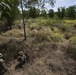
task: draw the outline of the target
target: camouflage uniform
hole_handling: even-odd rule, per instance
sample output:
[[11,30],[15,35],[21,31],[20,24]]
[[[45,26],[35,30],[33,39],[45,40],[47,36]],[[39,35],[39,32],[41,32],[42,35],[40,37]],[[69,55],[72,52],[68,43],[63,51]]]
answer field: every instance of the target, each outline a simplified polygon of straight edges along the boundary
[[2,53],[0,53],[0,75],[6,72],[7,70],[7,68],[4,62]]
[[23,68],[23,64],[24,65],[26,61],[26,57],[23,52],[24,51],[20,51],[19,54],[17,61],[18,59],[18,66],[17,64],[16,69],[19,68]]

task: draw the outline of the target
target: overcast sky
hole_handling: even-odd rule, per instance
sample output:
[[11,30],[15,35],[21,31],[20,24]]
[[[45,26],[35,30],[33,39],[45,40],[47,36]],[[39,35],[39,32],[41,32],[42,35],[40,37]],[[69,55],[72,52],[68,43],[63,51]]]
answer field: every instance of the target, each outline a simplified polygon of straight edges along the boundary
[[[53,7],[54,11],[57,11],[57,8],[60,7],[68,7],[74,5],[76,5],[76,0],[56,0],[55,7]],[[46,4],[46,7],[49,9],[53,8],[49,5],[47,4]]]

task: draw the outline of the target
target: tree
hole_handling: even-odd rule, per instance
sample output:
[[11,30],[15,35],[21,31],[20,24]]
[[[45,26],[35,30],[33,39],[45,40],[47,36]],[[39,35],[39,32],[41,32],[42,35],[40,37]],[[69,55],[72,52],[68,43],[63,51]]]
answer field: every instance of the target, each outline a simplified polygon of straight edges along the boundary
[[60,8],[58,8],[58,12],[57,15],[60,20],[61,13],[60,10]]
[[63,19],[65,16],[65,7],[61,7],[61,14],[60,18]]
[[24,40],[26,40],[26,32],[24,19],[23,7],[23,0],[21,0],[20,3],[21,3],[22,15],[23,22],[24,34]]
[[31,7],[29,11],[29,16],[32,18],[36,18],[39,14],[39,13],[35,7]]
[[48,14],[50,18],[53,18],[54,16],[54,10],[52,9],[50,9]]
[[47,12],[44,10],[43,9],[40,13],[40,17],[41,16],[45,18],[47,17]]
[[35,7],[31,7],[29,11],[29,15],[31,18],[35,18],[35,14],[36,10]]
[[67,17],[70,19],[75,19],[76,10],[76,6],[70,6],[70,7],[66,9],[67,13]]
[[1,9],[2,11],[2,18],[5,22],[6,26],[6,30],[8,28],[12,29],[12,26],[17,14],[17,11],[15,11],[19,9],[17,8],[18,6],[18,0],[14,1],[16,0],[2,0],[12,9],[10,10],[4,6],[3,5]]
[[28,20],[29,16],[29,10],[23,10],[24,16],[24,18],[27,18]]
[[58,14],[57,14],[59,19],[63,19],[65,16],[65,7],[60,7],[62,8],[58,8]]
[[26,25],[24,21],[24,15],[23,10],[23,6],[25,6],[25,8],[33,7],[38,6],[38,8],[43,7],[44,7],[46,3],[48,3],[53,6],[55,2],[55,0],[19,0],[21,5],[22,12],[22,16],[24,29],[24,38],[26,41],[26,32],[25,25]]
[[[11,10],[10,6],[7,4],[6,4],[4,0],[0,0],[0,18],[1,18],[3,11],[4,13],[5,8]],[[9,12],[5,11],[5,14],[6,12],[9,16]]]

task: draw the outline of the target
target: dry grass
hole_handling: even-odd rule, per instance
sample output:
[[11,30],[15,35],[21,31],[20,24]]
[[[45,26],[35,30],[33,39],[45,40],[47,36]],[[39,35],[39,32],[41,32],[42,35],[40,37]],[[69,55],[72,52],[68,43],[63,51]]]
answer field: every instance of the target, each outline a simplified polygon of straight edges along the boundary
[[[0,37],[0,53],[1,51],[4,55],[5,59],[9,64],[7,64],[9,69],[9,71],[4,75],[76,75],[76,61],[70,58],[71,57],[75,59],[76,53],[76,38],[75,34],[73,35],[69,33],[71,32],[67,32],[68,25],[66,26],[67,25],[62,23],[66,21],[60,21],[62,22],[58,21],[58,23],[56,20],[51,20],[51,22],[50,19],[45,20],[47,19],[40,20],[43,18],[38,18],[40,19],[30,19],[28,24],[29,24],[26,29],[27,35],[27,39],[26,41],[22,41],[23,37],[23,29],[13,29],[1,34]],[[18,52],[21,50],[23,50],[27,57],[27,63],[24,65],[24,69],[14,70],[15,66],[17,63],[16,59],[18,55]],[[70,38],[68,39],[70,40],[66,39],[65,39],[64,35]],[[62,29],[66,29],[63,33]],[[57,22],[57,24],[55,23]],[[11,59],[11,63],[10,61]],[[55,24],[52,24],[53,23]]]
[[76,36],[75,36],[71,38],[70,39],[70,43],[69,43],[67,52],[69,56],[76,60]]
[[18,37],[16,38],[20,37],[23,37],[23,30],[19,29],[13,29],[11,30],[10,30],[2,34],[2,36],[9,37]]
[[70,39],[73,35],[74,37],[74,34],[70,32],[68,32],[64,34],[65,38],[66,39]]

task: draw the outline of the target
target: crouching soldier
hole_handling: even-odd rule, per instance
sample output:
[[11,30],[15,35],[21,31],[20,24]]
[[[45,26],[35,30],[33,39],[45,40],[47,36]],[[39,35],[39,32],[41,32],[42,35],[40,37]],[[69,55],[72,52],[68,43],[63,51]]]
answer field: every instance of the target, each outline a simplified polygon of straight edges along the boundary
[[23,51],[20,51],[19,54],[17,61],[18,59],[18,63],[16,67],[15,66],[16,69],[21,68],[23,68],[24,63],[25,65],[26,60],[26,56],[25,56]]
[[5,74],[3,73],[7,72],[8,69],[7,68],[4,62],[3,56],[1,52],[0,54],[0,75]]

